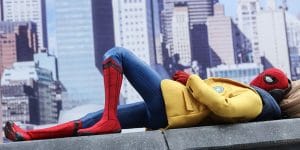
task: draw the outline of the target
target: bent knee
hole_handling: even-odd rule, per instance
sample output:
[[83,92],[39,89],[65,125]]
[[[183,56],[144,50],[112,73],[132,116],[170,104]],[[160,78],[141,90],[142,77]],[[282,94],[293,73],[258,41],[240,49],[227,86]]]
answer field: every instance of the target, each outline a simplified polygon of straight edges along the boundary
[[124,52],[126,53],[127,50],[128,52],[128,50],[122,47],[114,47],[110,49],[103,55],[103,60],[104,60],[111,57],[117,57],[121,58],[121,57]]

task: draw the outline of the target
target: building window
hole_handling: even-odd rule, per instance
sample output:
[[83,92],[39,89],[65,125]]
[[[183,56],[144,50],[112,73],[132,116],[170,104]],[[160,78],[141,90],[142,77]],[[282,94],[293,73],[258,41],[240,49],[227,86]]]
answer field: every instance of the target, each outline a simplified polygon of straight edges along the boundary
[[243,5],[242,8],[242,10],[246,11],[247,10],[247,6],[245,5]]

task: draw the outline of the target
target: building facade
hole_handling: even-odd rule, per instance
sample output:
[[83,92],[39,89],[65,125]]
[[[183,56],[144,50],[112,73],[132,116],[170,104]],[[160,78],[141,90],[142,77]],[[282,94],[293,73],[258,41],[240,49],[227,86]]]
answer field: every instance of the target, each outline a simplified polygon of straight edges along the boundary
[[[57,48],[58,70],[60,80],[65,87],[68,93],[68,100],[64,102],[79,105],[90,103],[102,103],[104,98],[104,94],[102,76],[96,67],[95,62],[97,62],[99,69],[101,66],[101,56],[105,51],[108,46],[102,45],[106,42],[111,43],[111,36],[108,35],[107,39],[103,38],[107,35],[100,31],[106,30],[105,25],[99,26],[96,25],[106,23],[104,20],[109,18],[97,18],[97,16],[102,14],[96,14],[93,16],[92,12],[98,11],[102,12],[102,9],[97,10],[98,7],[92,5],[98,3],[95,1],[89,1],[67,0],[62,1],[60,0],[56,0],[55,14],[56,18],[56,32]],[[93,28],[93,19],[99,21],[94,24],[94,31]],[[95,42],[100,42],[95,46]],[[99,5],[99,7],[107,7]],[[97,1],[102,2],[108,2],[106,1]],[[107,26],[111,25],[109,22]]]
[[292,80],[296,80],[300,79],[300,20],[296,17],[286,12],[286,26],[288,42],[288,46],[290,54],[289,53],[290,58],[291,68],[291,78]]
[[3,123],[7,122],[12,120],[13,121],[30,124],[38,124],[39,120],[38,116],[39,112],[37,111],[38,109],[38,101],[37,97],[34,93],[34,89],[32,87],[20,84],[16,84],[14,85],[2,85],[1,88],[2,95],[1,96],[2,113]]
[[224,7],[223,5],[218,3],[214,5],[214,16],[209,16],[207,19],[208,34],[209,44],[213,54],[211,54],[212,66],[219,65],[218,63],[220,63],[230,65],[237,63],[237,51],[238,53],[237,47],[238,43],[236,39],[237,39],[236,32],[234,25],[230,17],[225,16]]
[[[62,92],[61,87],[57,82],[53,81],[51,71],[40,67],[32,61],[28,62],[22,62],[14,63],[12,68],[5,69],[3,75],[1,79],[1,87],[7,87],[4,89],[7,94],[2,95],[2,99],[8,104],[3,106],[9,110],[14,112],[8,112],[8,117],[14,117],[15,114],[14,111],[20,111],[18,110],[10,110],[10,107],[13,107],[14,109],[18,109],[18,107],[22,107],[22,111],[27,112],[19,115],[26,121],[19,120],[24,123],[41,124],[57,123],[60,109],[61,109],[62,99],[59,98]],[[20,105],[24,104],[24,108]],[[14,94],[18,92],[21,94]]]
[[39,67],[44,68],[51,71],[52,75],[54,81],[58,81],[59,77],[58,79],[58,74],[57,69],[58,71],[57,64],[57,58],[53,55],[50,54],[46,51],[41,51],[38,53],[34,54],[34,59],[35,63],[37,63]]
[[190,34],[191,54],[192,58],[190,58],[191,62],[196,59],[201,66],[202,70],[200,74],[202,77],[206,77],[206,67],[210,66],[209,54],[210,50],[208,43],[208,36],[206,22],[207,17],[213,15],[213,5],[218,1],[214,0],[164,0],[164,9],[162,12],[162,22],[163,44],[163,50],[164,64],[167,69],[169,69],[169,73],[172,74],[172,69],[168,68],[173,65],[174,65],[174,61],[172,59],[176,53],[174,50],[172,30],[173,29],[172,25],[173,11],[176,4],[181,3],[185,3],[188,9],[189,26]]
[[258,22],[256,16],[259,11],[260,13],[260,5],[259,0],[238,0],[237,11],[237,23],[239,28],[244,35],[242,40],[243,40],[245,44],[243,46],[244,55],[246,55],[246,60],[249,62],[253,62],[259,64],[261,63],[261,54],[260,54],[258,37],[257,24]]
[[[159,20],[159,18],[155,18],[155,16],[158,17],[158,7],[157,0],[138,0],[134,1],[128,0],[113,0],[114,24],[115,38],[115,42],[116,46],[124,47],[132,51],[136,55],[149,65],[153,65],[156,64],[156,49],[161,45],[156,43],[159,36],[156,36],[159,28],[159,23],[154,22]],[[140,96],[126,79],[125,79],[123,83],[121,92],[123,99],[125,103],[129,103],[142,100]]]
[[17,51],[16,42],[16,35],[13,33],[9,33],[7,34],[0,34],[0,51],[1,55],[0,56],[1,57],[0,62],[0,72],[1,76],[5,68],[11,67],[13,63],[17,61],[17,57],[16,55]]
[[0,21],[3,21],[3,0],[0,0]]
[[209,68],[207,70],[207,76],[210,77],[214,77],[229,78],[233,80],[238,81],[243,83],[248,84],[260,73],[263,71],[263,67],[262,65],[258,65],[255,63],[245,63],[241,64],[225,65],[220,65],[215,67]]
[[191,60],[192,56],[191,51],[191,46],[190,42],[191,42],[190,38],[189,21],[188,7],[184,4],[175,4],[175,6],[173,10],[172,23],[172,28],[173,50],[174,54],[179,54],[180,58],[179,63],[183,65],[187,66],[191,64]]
[[6,68],[11,67],[14,62],[26,61],[30,61],[33,60],[33,55],[37,50],[36,28],[35,24],[31,22],[0,22],[0,51],[1,55],[0,64],[0,73],[2,74],[3,70]]
[[260,11],[257,15],[257,30],[259,43],[259,47],[261,54],[262,58],[262,63],[265,68],[274,67],[279,68],[284,71],[289,78],[291,78],[291,74],[289,53],[287,37],[287,33],[285,19],[285,10],[276,8],[275,0],[270,0],[265,10]]
[[3,17],[4,21],[12,21],[16,22],[23,21],[33,21],[37,26],[38,48],[40,49],[47,48],[48,46],[46,20],[46,11],[45,0],[2,0],[3,4]]
[[113,17],[112,0],[100,0],[102,1],[96,0],[92,0],[91,2],[92,8],[93,30],[94,44],[95,62],[97,67],[101,72],[102,70],[102,60],[104,53],[110,49],[115,46],[115,42],[114,27]]

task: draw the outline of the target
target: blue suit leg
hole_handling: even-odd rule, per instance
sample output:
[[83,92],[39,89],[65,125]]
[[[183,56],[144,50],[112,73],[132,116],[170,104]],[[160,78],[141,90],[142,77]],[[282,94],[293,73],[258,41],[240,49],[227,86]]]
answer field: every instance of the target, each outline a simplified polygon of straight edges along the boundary
[[[147,120],[146,107],[145,103],[143,102],[138,102],[136,103],[120,105],[119,104],[117,113],[122,129],[134,128],[138,128],[145,127],[145,124]],[[91,113],[88,114],[80,119],[82,122],[82,126],[83,128],[87,128],[90,127],[96,123],[101,119],[103,112],[103,110],[99,110],[99,111]]]
[[163,128],[167,126],[168,122],[166,114],[164,102],[160,86],[162,78],[158,72],[157,72],[142,60],[135,55],[131,51],[124,48],[119,47],[115,47],[106,52],[104,56],[104,60],[111,58],[115,60],[118,64],[122,66],[123,72],[126,77],[131,84],[141,96],[146,104],[147,117],[146,128],[156,129]]

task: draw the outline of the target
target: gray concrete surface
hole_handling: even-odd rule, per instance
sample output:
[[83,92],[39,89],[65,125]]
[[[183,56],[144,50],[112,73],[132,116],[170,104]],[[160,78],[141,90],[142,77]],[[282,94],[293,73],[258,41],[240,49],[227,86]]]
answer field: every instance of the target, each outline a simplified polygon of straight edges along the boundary
[[44,140],[20,142],[15,142],[7,144],[0,144],[0,150],[130,150],[153,149],[168,149],[163,136],[160,131],[149,131],[147,132],[138,132],[134,133],[116,134],[101,135],[93,136],[87,136],[67,138],[54,139],[48,140]]
[[99,149],[103,150],[107,149],[112,150],[116,149],[119,150],[135,150],[150,149],[159,150],[170,149],[174,150],[189,149],[262,149],[266,150],[279,149],[293,149],[297,150],[300,149],[300,119],[289,119],[283,120],[262,122],[244,123],[238,124],[211,126],[195,127],[191,128],[173,129],[162,132],[160,131],[153,131],[130,133],[102,135],[67,138],[21,142],[16,142],[0,145],[0,150],[80,150],[94,150]]
[[[167,140],[170,149],[196,149],[213,147],[218,148],[234,148],[238,149],[247,148],[256,148],[254,149],[263,148],[274,147],[282,145],[296,145],[300,146],[300,119],[289,119],[287,120],[282,120],[262,122],[257,122],[237,124],[227,125],[209,126],[190,128],[169,130],[165,132],[165,136]],[[300,149],[300,147],[297,148]]]

